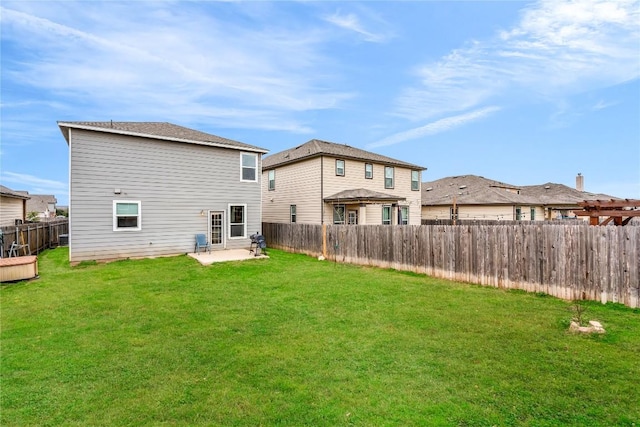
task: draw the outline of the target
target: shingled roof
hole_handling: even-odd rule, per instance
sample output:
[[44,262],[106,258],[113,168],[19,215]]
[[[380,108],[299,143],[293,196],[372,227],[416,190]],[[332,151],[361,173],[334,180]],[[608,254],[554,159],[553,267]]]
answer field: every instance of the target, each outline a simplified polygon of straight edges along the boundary
[[37,212],[41,213],[46,211],[51,203],[55,205],[58,201],[54,195],[38,195],[30,194],[30,200],[27,201],[27,212]]
[[490,204],[501,205],[511,205],[515,204],[526,205],[531,205],[536,204],[535,200],[529,197],[520,194],[520,188],[509,184],[474,175],[464,175],[458,176],[448,177],[429,182],[423,182],[422,185],[421,197],[423,206],[450,205],[455,196],[457,204],[478,205]]
[[608,200],[617,198],[609,195],[580,191],[562,184],[550,183],[545,184],[526,186],[521,187],[521,194],[534,198],[544,205],[557,205],[568,204],[573,205],[586,200]]
[[7,187],[0,185],[0,195],[5,196],[5,197],[16,198],[26,200],[30,198],[28,195],[12,190]]
[[403,167],[415,170],[424,170],[427,168],[360,149],[343,144],[339,144],[315,139],[313,139],[297,147],[279,152],[268,156],[263,159],[263,170],[272,169],[276,167],[324,155],[348,159],[358,160],[381,164]]
[[157,139],[189,143],[257,152],[265,153],[269,150],[188,128],[165,122],[115,122],[111,121],[107,122],[67,122],[59,121],[58,124],[68,144],[69,141],[69,129],[80,129]]

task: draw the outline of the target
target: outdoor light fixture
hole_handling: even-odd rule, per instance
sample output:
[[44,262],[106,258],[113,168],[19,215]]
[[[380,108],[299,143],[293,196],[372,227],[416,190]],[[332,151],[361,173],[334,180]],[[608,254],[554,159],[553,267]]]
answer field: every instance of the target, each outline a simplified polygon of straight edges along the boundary
[[204,216],[205,214],[204,210],[201,210],[200,215],[200,216]]

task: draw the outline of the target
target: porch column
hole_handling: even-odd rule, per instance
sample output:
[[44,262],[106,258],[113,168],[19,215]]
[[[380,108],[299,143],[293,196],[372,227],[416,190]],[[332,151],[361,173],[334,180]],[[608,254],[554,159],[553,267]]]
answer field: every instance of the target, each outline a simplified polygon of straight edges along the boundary
[[359,205],[358,214],[358,224],[367,224],[366,213],[366,204],[361,204]]

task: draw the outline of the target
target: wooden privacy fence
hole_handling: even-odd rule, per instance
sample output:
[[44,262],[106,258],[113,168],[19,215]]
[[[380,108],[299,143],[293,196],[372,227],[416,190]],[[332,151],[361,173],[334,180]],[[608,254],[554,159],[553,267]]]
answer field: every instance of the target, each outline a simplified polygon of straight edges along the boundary
[[583,224],[552,225],[543,223],[536,225],[433,225],[409,226],[367,225],[320,225],[263,223],[263,232],[268,246],[315,256],[324,255],[327,259],[343,262],[412,271],[436,277],[496,287],[539,292],[568,300],[581,299],[622,303],[633,308],[640,307],[640,227],[596,227]]
[[[36,254],[45,249],[55,247],[59,245],[60,235],[68,235],[69,230],[68,226],[69,222],[67,218],[55,220],[32,223],[28,223],[16,226],[6,226],[0,227],[3,236],[2,255],[4,257],[8,256],[9,249],[14,241],[20,245],[24,245],[28,244],[31,254]],[[20,249],[17,255],[25,255],[24,251]]]

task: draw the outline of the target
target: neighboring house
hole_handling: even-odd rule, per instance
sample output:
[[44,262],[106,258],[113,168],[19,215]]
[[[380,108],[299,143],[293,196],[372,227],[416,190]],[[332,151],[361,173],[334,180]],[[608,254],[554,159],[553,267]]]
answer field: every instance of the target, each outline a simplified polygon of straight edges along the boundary
[[27,210],[27,203],[29,196],[10,189],[4,186],[0,185],[0,226],[13,226],[18,222],[22,223],[26,220]]
[[333,224],[420,224],[421,203],[420,194],[421,172],[426,168],[349,146],[314,139],[300,146],[268,156],[263,160],[263,188],[262,201],[264,222],[285,223]]
[[422,219],[429,220],[448,220],[452,219],[469,220],[544,220],[544,211],[534,199],[521,194],[521,189],[516,186],[474,175],[464,175],[443,178],[435,181],[422,183]]
[[[464,175],[444,178],[435,181],[422,183],[422,219],[499,220],[532,220],[539,221],[557,219],[576,218],[572,211],[581,209],[578,203],[590,199],[612,199],[612,196],[592,193],[553,183],[520,187],[474,175]],[[583,176],[577,175],[577,187],[582,188]]]
[[74,263],[84,260],[107,260],[134,257],[152,257],[185,253],[194,251],[196,233],[205,233],[213,249],[250,248],[250,235],[261,230],[260,163],[265,149],[168,123],[148,122],[57,122],[69,146],[70,160],[70,237],[70,261]]
[[[588,200],[605,200],[616,199],[616,197],[608,195],[592,193],[577,189],[572,188],[562,184],[546,183],[547,184],[526,186],[521,187],[521,194],[536,199],[543,208],[545,213],[545,220],[557,219],[574,218],[577,216],[572,212],[576,210],[582,211],[582,207],[578,203]],[[588,220],[588,217],[582,217],[583,220]]]
[[57,200],[54,195],[43,195],[27,194],[30,198],[27,202],[27,213],[28,217],[31,213],[37,213],[37,218],[41,220],[47,220],[52,219],[56,217],[56,208]]

